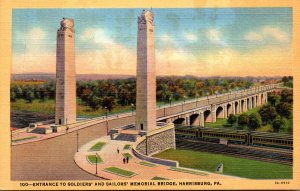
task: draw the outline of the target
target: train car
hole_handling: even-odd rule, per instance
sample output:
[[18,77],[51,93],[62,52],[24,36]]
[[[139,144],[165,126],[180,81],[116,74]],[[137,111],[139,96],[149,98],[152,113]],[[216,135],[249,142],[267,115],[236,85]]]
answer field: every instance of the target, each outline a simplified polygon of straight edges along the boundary
[[176,127],[175,125],[175,132],[177,137],[182,137],[195,139],[199,137],[199,127],[186,126],[182,127]]
[[278,133],[260,132],[251,132],[249,143],[252,145],[263,146],[270,146],[283,148],[287,148],[292,149],[293,147],[293,138],[292,136],[288,134]]
[[214,142],[219,143],[220,139],[225,140],[232,144],[238,144],[258,146],[266,146],[271,147],[284,148],[293,149],[293,137],[288,134],[279,133],[261,132],[254,131],[250,132],[245,130],[238,130],[222,128],[203,128],[190,126],[180,127],[175,127],[176,137],[195,139],[200,139],[206,141]]
[[224,139],[228,140],[229,143],[246,144],[248,144],[248,132],[243,130],[226,129],[222,128],[201,128],[199,134],[202,139],[207,140],[217,140]]

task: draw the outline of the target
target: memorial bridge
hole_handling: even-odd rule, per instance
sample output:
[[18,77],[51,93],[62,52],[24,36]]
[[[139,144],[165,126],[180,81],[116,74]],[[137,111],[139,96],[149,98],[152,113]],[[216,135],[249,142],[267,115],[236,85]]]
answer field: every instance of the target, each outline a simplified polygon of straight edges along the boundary
[[[216,118],[227,118],[231,114],[239,114],[263,104],[267,103],[267,93],[275,90],[278,86],[278,84],[269,84],[269,85],[254,87],[247,89],[217,95],[213,95],[196,99],[189,100],[178,103],[168,104],[168,105],[157,107],[157,122],[165,122],[167,123],[172,122],[175,124],[187,125],[204,126],[204,122],[216,122]],[[65,130],[67,125],[69,129],[76,128],[96,127],[97,126],[106,127],[108,134],[111,129],[120,127],[131,126],[134,124],[135,118],[135,112],[130,112],[122,114],[109,115],[106,117],[99,117],[91,119],[79,121],[75,123],[57,127],[57,132]]]
[[267,103],[267,93],[275,90],[277,86],[276,84],[271,84],[269,85],[261,86],[248,89],[231,92],[223,94],[215,95],[189,101],[186,101],[182,103],[161,108],[157,109],[157,115],[158,121],[167,122],[172,122],[176,124],[189,125],[202,126],[203,128],[205,122],[216,122],[216,118],[227,118],[231,114],[236,115],[245,112],[250,109],[254,108],[263,104]]

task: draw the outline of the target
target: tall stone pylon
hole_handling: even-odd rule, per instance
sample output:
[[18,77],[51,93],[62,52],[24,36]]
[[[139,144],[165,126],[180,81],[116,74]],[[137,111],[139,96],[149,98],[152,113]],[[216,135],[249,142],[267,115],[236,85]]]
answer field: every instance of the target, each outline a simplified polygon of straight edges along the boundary
[[60,27],[57,31],[57,38],[56,61],[56,101],[55,120],[55,124],[58,125],[68,124],[76,122],[76,79],[75,56],[75,41],[74,20],[69,18],[64,18],[60,23]]
[[136,107],[136,129],[144,131],[150,131],[156,128],[156,86],[155,47],[154,22],[154,16],[152,12],[148,10],[143,10],[142,14],[138,18],[138,26],[137,49],[137,68]]

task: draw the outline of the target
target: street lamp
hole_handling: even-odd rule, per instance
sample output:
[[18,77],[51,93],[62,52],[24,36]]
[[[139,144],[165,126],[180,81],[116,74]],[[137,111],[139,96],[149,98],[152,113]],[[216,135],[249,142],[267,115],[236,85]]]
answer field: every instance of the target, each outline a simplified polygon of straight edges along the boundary
[[11,135],[10,133],[11,139],[11,144],[12,146],[13,138],[12,129],[11,131],[10,129]]
[[132,115],[133,117],[134,105],[132,102],[131,104]]
[[107,135],[108,133],[108,110],[107,106],[103,107],[106,109],[106,123]]
[[79,141],[79,134],[77,129],[76,133],[77,131],[77,151],[78,153]]
[[98,174],[97,169],[98,157],[99,156],[97,152],[95,156],[96,158],[96,174]]

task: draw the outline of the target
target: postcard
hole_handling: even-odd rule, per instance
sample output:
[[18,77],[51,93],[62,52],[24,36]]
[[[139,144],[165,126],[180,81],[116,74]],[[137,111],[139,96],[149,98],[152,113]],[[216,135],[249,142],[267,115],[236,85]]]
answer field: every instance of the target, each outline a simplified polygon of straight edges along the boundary
[[0,83],[1,128],[0,189],[9,190],[153,190],[236,190],[247,189],[256,190],[267,189],[271,190],[300,189],[299,158],[299,106],[298,102],[299,96],[299,2],[291,1],[215,1],[211,0],[181,1],[86,1],[13,1],[3,0],[0,5],[1,64]]

